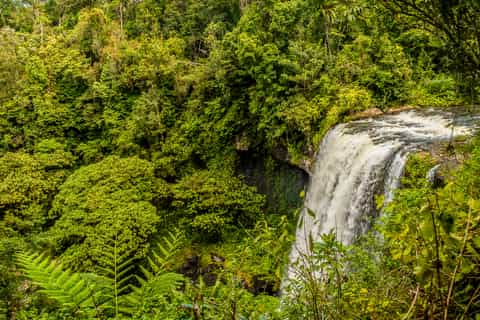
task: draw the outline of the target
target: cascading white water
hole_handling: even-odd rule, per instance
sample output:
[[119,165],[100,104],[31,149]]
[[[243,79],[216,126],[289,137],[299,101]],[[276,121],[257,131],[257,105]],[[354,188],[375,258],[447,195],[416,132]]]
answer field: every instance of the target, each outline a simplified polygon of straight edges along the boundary
[[351,244],[357,236],[368,229],[370,216],[376,213],[374,202],[375,195],[383,193],[386,204],[393,199],[393,191],[399,186],[402,173],[409,153],[426,147],[436,141],[447,140],[454,136],[471,134],[476,118],[464,113],[441,112],[431,109],[420,111],[415,110],[369,119],[361,120],[339,125],[329,131],[321,143],[308,189],[296,234],[296,239],[290,255],[290,265],[287,278],[295,279],[295,271],[302,262],[299,258],[309,254],[309,242],[318,242],[322,234],[335,231],[338,240],[345,244]]

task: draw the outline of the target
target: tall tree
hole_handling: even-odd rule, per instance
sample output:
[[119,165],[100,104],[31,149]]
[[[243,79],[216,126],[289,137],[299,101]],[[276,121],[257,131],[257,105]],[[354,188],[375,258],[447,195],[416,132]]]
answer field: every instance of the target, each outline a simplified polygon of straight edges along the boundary
[[480,71],[480,2],[472,0],[468,1],[455,0],[451,1],[443,0],[393,0],[379,2],[388,9],[395,15],[411,18],[406,20],[402,20],[402,23],[409,22],[411,25],[429,29],[445,38],[450,46],[450,53],[456,62],[455,68],[461,68],[461,71],[472,73],[478,75]]

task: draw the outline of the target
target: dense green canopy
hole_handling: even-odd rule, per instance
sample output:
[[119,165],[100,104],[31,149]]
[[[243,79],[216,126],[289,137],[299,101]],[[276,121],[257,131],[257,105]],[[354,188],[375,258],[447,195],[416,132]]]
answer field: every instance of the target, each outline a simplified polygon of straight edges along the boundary
[[[354,319],[362,309],[362,319],[395,319],[404,315],[427,319],[467,318],[479,308],[478,274],[471,265],[478,264],[478,184],[474,179],[478,161],[478,141],[473,143],[464,156],[472,159],[452,177],[445,188],[434,192],[438,206],[433,207],[431,191],[417,175],[393,204],[383,232],[385,242],[344,248],[330,238],[316,253],[331,262],[332,270],[352,270],[352,276],[336,274],[346,292],[342,305],[336,297],[337,287],[325,284],[315,297],[300,295],[291,298],[291,309],[279,310],[278,292],[296,222],[296,210],[283,203],[299,203],[300,196],[288,202],[296,183],[288,180],[308,169],[323,136],[335,124],[353,119],[369,108],[382,110],[409,105],[427,107],[477,104],[480,91],[480,8],[478,1],[388,0],[0,0],[0,318],[25,319],[105,318],[120,317],[122,307],[136,312],[127,316],[140,319],[290,319],[314,317],[316,304],[322,303],[332,318]],[[103,296],[89,295],[84,306],[69,301],[71,293],[86,295],[93,288],[101,293],[107,280],[115,303]],[[167,277],[167,286],[161,286],[160,276],[167,271],[180,271],[192,278],[179,286],[180,277]],[[442,228],[440,249],[425,226],[438,215],[434,227]],[[160,239],[175,229],[183,250],[179,250],[171,238]],[[255,159],[251,169],[241,167],[245,158]],[[391,291],[398,290],[401,303],[394,303]],[[416,250],[415,260],[407,259],[404,253]],[[114,276],[104,270],[112,266]],[[449,230],[446,221],[457,226]],[[450,266],[440,270],[433,265]]]

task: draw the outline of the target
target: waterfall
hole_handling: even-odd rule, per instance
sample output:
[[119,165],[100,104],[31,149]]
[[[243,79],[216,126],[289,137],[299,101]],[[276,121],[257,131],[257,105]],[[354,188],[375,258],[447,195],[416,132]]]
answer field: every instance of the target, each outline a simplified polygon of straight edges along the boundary
[[335,231],[338,240],[347,245],[352,243],[357,236],[367,231],[370,225],[369,221],[379,213],[375,208],[375,195],[383,194],[385,204],[393,199],[394,190],[398,188],[408,156],[411,152],[427,148],[434,142],[448,140],[457,135],[468,135],[472,133],[473,125],[478,118],[467,113],[430,110],[413,110],[391,115],[355,121],[337,126],[329,131],[322,141],[317,154],[313,171],[308,188],[296,233],[296,239],[290,254],[290,265],[287,278],[291,279],[295,278],[295,264],[301,264],[301,257],[309,254],[308,246],[311,241],[318,242],[322,234]]

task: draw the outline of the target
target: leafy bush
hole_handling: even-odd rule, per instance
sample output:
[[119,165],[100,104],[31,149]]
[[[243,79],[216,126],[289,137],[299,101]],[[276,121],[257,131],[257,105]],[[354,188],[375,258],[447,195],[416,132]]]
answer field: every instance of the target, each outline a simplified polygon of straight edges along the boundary
[[122,158],[111,156],[98,163],[83,167],[73,173],[61,187],[53,202],[53,206],[49,214],[51,219],[56,219],[55,224],[48,233],[56,239],[58,248],[66,265],[74,270],[93,271],[100,265],[104,254],[103,250],[108,241],[115,240],[119,251],[123,254],[127,252],[138,258],[146,256],[148,248],[148,242],[156,231],[156,225],[159,220],[156,209],[151,202],[156,188],[162,188],[162,183],[154,177],[153,164],[135,157],[129,158]]
[[0,157],[0,209],[2,212],[2,219],[1,223],[8,227],[23,234],[41,231],[47,221],[47,213],[51,204],[51,200],[57,191],[59,187],[69,174],[67,170],[72,162],[72,155],[63,151],[57,144],[53,145],[55,152],[46,152],[51,150],[44,150],[40,149],[38,154],[32,155],[23,152],[11,153],[7,153]]
[[265,199],[262,195],[257,194],[255,188],[247,186],[239,179],[224,172],[210,171],[198,171],[180,180],[173,188],[173,200],[171,206],[175,210],[172,219],[179,219],[181,225],[189,230],[188,234],[194,238],[209,241],[218,241],[231,230],[237,228],[244,228],[252,226],[261,214]]
[[426,170],[432,166],[428,159],[414,158],[407,167],[407,178],[405,188],[396,192],[396,198],[388,208],[384,223],[383,233],[390,246],[390,252],[394,260],[402,265],[416,284],[415,304],[410,311],[413,316],[427,314],[431,317],[460,317],[472,318],[479,312],[480,304],[478,293],[478,281],[479,271],[477,267],[480,261],[478,237],[480,231],[478,222],[480,187],[480,181],[477,173],[480,168],[480,149],[477,144],[473,150],[471,158],[449,179],[445,187],[433,190],[425,178]]

